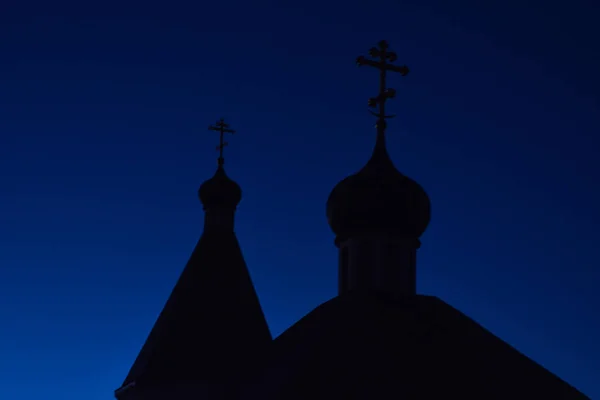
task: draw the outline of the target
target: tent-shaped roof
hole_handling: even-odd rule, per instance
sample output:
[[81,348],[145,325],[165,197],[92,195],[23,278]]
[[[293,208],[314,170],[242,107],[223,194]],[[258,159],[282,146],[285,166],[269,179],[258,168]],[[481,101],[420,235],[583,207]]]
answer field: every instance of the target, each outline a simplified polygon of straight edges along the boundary
[[205,380],[211,382],[253,369],[253,363],[271,342],[271,336],[234,232],[204,232],[173,291],[122,386],[126,387],[134,382],[137,387],[141,384],[162,385],[176,382],[180,384]]

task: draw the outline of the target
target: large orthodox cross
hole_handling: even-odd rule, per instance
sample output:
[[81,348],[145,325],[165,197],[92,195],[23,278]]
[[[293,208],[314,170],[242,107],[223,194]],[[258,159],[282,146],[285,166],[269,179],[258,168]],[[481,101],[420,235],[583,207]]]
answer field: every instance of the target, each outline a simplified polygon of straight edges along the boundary
[[408,74],[409,70],[407,66],[396,66],[392,64],[397,58],[396,53],[388,51],[390,45],[385,41],[379,41],[378,48],[374,47],[370,49],[369,54],[374,60],[370,60],[363,56],[359,56],[356,60],[357,65],[361,66],[365,65],[374,67],[380,70],[380,85],[378,97],[370,98],[368,102],[369,107],[378,108],[378,112],[369,111],[378,118],[377,125],[378,129],[385,129],[386,124],[385,119],[394,117],[394,115],[385,115],[385,104],[386,100],[395,97],[396,93],[395,89],[390,88],[386,88],[386,75],[387,71],[397,72],[404,76]]
[[229,129],[229,125],[225,123],[222,117],[215,125],[211,125],[208,129],[214,131],[218,131],[220,134],[220,142],[216,149],[219,153],[218,163],[220,166],[224,164],[223,152],[224,148],[228,143],[224,141],[224,134],[227,133],[235,134],[235,130]]

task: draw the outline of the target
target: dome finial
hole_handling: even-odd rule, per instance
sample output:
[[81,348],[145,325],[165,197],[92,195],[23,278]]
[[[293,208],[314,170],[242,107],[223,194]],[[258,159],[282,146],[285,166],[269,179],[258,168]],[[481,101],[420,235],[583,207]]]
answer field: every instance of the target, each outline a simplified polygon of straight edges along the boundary
[[377,108],[377,112],[369,110],[378,119],[376,124],[377,132],[377,137],[373,157],[387,157],[387,152],[385,146],[385,130],[387,125],[386,120],[395,116],[385,114],[385,104],[387,100],[395,97],[396,93],[395,89],[386,87],[386,75],[388,71],[397,72],[404,76],[408,75],[409,69],[405,66],[396,66],[392,64],[397,58],[396,53],[388,51],[389,47],[388,43],[384,40],[379,42],[378,47],[371,48],[368,55],[375,60],[370,60],[363,56],[359,56],[356,60],[357,65],[361,66],[365,65],[377,68],[380,72],[380,77],[379,94],[375,97],[368,99],[368,106],[372,108]]
[[238,184],[229,178],[226,174],[223,165],[224,164],[223,151],[224,147],[228,145],[224,140],[224,134],[229,133],[234,134],[235,130],[229,129],[229,125],[225,123],[222,117],[215,125],[209,126],[209,130],[220,132],[220,144],[215,148],[219,151],[218,168],[213,177],[203,183],[199,190],[199,196],[201,201],[204,205],[205,209],[220,208],[235,209],[241,198],[241,190]]
[[224,122],[224,118],[221,118],[215,125],[211,125],[208,129],[214,131],[218,131],[220,134],[220,144],[215,148],[219,151],[218,166],[222,166],[224,163],[223,153],[224,147],[228,145],[228,143],[224,141],[224,134],[227,133],[235,134],[235,130],[229,129],[229,125]]

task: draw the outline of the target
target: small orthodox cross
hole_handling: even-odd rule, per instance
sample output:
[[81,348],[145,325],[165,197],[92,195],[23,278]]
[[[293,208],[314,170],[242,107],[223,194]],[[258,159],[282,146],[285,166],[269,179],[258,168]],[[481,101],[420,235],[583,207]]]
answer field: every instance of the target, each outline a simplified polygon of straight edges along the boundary
[[363,56],[359,56],[356,60],[357,65],[361,66],[365,65],[374,67],[380,70],[380,85],[378,97],[370,98],[368,102],[369,107],[373,108],[378,107],[378,112],[369,111],[375,116],[379,118],[377,124],[378,129],[385,129],[386,124],[385,119],[394,117],[394,115],[385,115],[385,103],[387,99],[395,98],[396,93],[395,89],[390,88],[386,88],[386,75],[387,71],[399,72],[403,76],[407,75],[409,71],[408,67],[404,66],[397,66],[390,64],[397,60],[396,53],[388,51],[390,45],[385,41],[379,41],[378,48],[374,47],[369,50],[369,56],[377,60],[370,60]]
[[225,123],[222,117],[215,125],[211,125],[208,129],[214,131],[218,131],[220,134],[220,144],[216,148],[219,152],[218,163],[221,167],[224,163],[223,153],[224,147],[228,145],[228,143],[224,141],[224,134],[227,133],[235,134],[235,130],[229,129],[229,125]]

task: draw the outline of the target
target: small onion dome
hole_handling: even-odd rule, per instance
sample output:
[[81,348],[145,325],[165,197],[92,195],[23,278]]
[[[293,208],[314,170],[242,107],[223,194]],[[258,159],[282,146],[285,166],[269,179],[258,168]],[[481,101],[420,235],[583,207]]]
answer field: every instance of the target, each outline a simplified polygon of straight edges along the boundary
[[214,176],[203,183],[198,190],[199,197],[204,206],[204,209],[217,208],[230,208],[235,209],[241,200],[242,193],[239,185],[227,176],[222,165],[219,166]]
[[418,239],[426,229],[430,220],[430,203],[429,198],[423,188],[415,181],[405,176],[396,169],[386,150],[383,132],[377,134],[377,141],[372,157],[360,171],[344,179],[335,186],[328,199],[326,208],[328,221],[331,228],[337,236],[336,243],[357,235],[373,233],[404,237],[412,239]]

